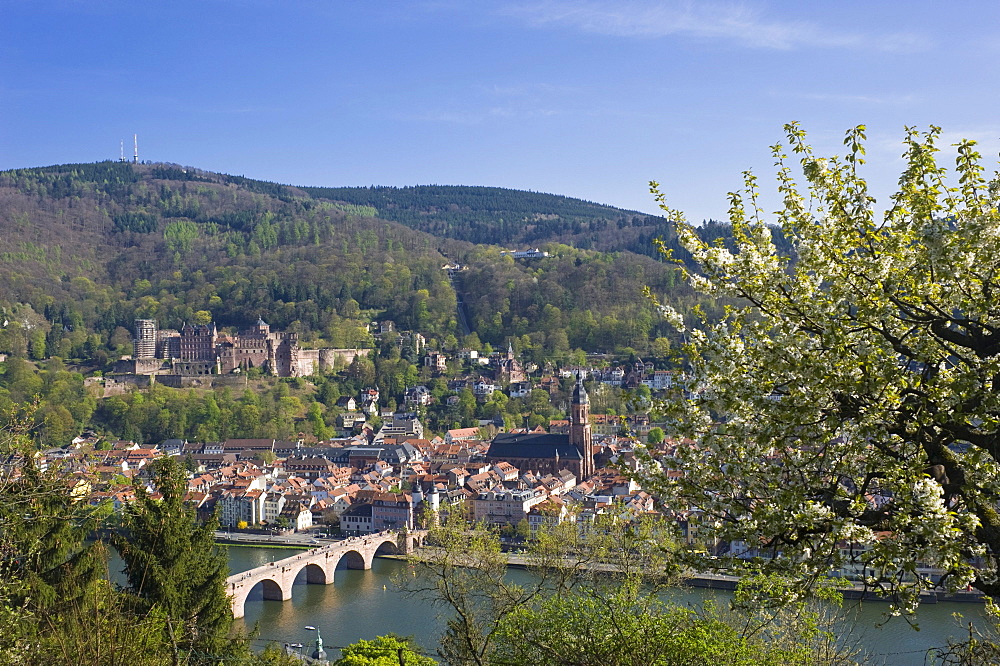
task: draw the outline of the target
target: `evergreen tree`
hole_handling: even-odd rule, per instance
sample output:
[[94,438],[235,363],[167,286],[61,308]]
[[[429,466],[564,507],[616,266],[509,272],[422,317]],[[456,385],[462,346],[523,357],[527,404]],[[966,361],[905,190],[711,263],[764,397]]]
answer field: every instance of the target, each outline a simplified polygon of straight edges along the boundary
[[64,478],[41,470],[37,466],[32,455],[34,449],[25,433],[25,422],[6,425],[2,430],[0,457],[8,456],[23,461],[20,475],[0,473],[0,569],[5,580],[12,583],[10,598],[16,605],[24,605],[42,614],[74,606],[100,577],[103,570],[103,554],[101,548],[87,545],[83,542],[97,524],[97,512],[80,501]]
[[114,537],[114,543],[124,561],[130,587],[140,606],[147,610],[159,607],[167,616],[167,640],[177,657],[185,652],[193,663],[198,663],[202,656],[209,655],[216,659],[234,647],[227,638],[234,619],[225,589],[228,567],[225,555],[214,545],[214,533],[219,521],[214,517],[201,525],[196,522],[194,509],[184,504],[186,481],[183,467],[175,458],[162,458],[155,463],[153,479],[162,500],[138,487],[136,501],[126,509],[124,516],[125,532]]

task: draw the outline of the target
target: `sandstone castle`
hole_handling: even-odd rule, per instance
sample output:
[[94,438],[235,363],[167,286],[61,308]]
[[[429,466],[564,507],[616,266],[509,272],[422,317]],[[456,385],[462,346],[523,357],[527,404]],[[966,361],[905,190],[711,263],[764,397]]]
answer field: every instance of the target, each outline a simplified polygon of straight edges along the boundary
[[302,349],[299,345],[297,332],[274,332],[263,319],[259,318],[254,326],[232,335],[219,333],[215,324],[185,325],[179,330],[159,329],[155,320],[136,318],[133,342],[134,354],[132,360],[126,362],[130,367],[120,370],[134,374],[168,374],[188,376],[219,375],[241,373],[256,367],[266,374],[282,377],[307,376],[332,370],[338,362],[349,364],[355,356],[368,354],[368,349]]

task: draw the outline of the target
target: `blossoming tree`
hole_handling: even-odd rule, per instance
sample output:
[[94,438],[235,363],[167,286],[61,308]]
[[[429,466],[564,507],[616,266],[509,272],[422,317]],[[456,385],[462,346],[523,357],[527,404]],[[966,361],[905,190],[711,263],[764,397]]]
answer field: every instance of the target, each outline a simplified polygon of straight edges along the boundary
[[[678,232],[699,268],[685,273],[696,289],[734,301],[721,321],[686,321],[667,307],[663,312],[684,335],[692,379],[685,397],[662,404],[684,439],[661,461],[683,475],[650,474],[646,482],[703,513],[702,534],[743,543],[775,558],[766,566],[789,571],[806,581],[842,567],[853,568],[870,587],[897,594],[912,605],[917,592],[939,583],[926,567],[944,570],[942,585],[956,589],[971,585],[993,596],[1000,593],[997,571],[1000,537],[1000,176],[987,180],[973,141],[959,143],[953,177],[934,160],[941,129],[907,130],[904,169],[887,211],[879,215],[859,168],[864,163],[864,126],[847,132],[845,157],[818,158],[806,144],[804,132],[794,123],[785,127],[789,144],[773,146],[782,208],[770,218],[760,209],[756,179],[747,172],[744,191],[729,195],[735,249],[706,244],[681,221]],[[768,223],[777,224],[795,247],[795,257],[778,256]],[[656,183],[651,184],[659,203],[675,219],[684,219],[666,206]],[[803,178],[792,175],[797,160]]]

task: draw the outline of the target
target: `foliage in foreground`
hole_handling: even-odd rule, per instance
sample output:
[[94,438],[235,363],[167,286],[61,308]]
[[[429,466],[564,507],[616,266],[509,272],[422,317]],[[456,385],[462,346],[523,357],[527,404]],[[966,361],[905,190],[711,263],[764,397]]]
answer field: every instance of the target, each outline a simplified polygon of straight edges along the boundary
[[773,601],[789,592],[778,580],[759,581],[742,589],[732,610],[708,603],[700,607],[683,607],[670,602],[664,585],[676,580],[668,537],[649,525],[602,524],[587,532],[568,522],[539,532],[527,555],[533,577],[520,584],[507,575],[507,563],[496,533],[482,526],[469,527],[453,513],[442,525],[431,529],[430,540],[436,545],[413,556],[414,576],[399,579],[405,590],[431,600],[447,619],[438,653],[445,663],[477,666],[550,664],[620,666],[683,664],[851,664],[850,656],[836,644],[828,626],[825,602],[794,600],[774,607]]
[[834,634],[822,625],[823,613],[802,603],[770,615],[743,605],[745,616],[708,600],[698,607],[687,607],[668,602],[632,582],[613,588],[582,588],[565,595],[546,596],[536,607],[520,609],[504,623],[493,657],[496,663],[528,665],[547,663],[668,666],[723,663],[735,666],[753,666],[759,664],[853,664],[836,644]]
[[678,447],[662,464],[685,472],[675,480],[652,472],[643,484],[678,503],[704,511],[703,535],[758,546],[773,570],[783,570],[807,583],[833,569],[858,576],[868,587],[899,595],[908,611],[915,608],[917,591],[937,585],[919,569],[931,565],[947,572],[940,584],[956,590],[969,584],[993,596],[1000,593],[997,565],[1000,552],[1000,300],[1000,176],[986,180],[972,141],[957,144],[956,184],[935,161],[940,130],[908,131],[899,190],[879,216],[862,175],[864,126],[847,132],[845,158],[817,158],[806,144],[804,134],[795,124],[786,127],[790,151],[799,162],[807,190],[795,182],[784,145],[774,146],[782,208],[774,214],[798,256],[795,262],[777,252],[758,200],[756,180],[747,173],[745,191],[731,195],[730,219],[736,241],[734,250],[702,243],[691,228],[681,228],[682,240],[700,264],[700,273],[688,272],[689,282],[703,293],[740,299],[720,323],[686,321],[667,307],[664,313],[689,340],[685,350],[694,377],[689,398],[661,405],[676,421],[677,433],[696,443]]
[[[228,635],[232,617],[224,589],[212,582],[218,574],[218,557],[196,540],[183,536],[186,530],[197,531],[187,510],[168,499],[151,507],[158,519],[144,528],[132,522],[131,556],[122,553],[129,565],[131,586],[123,591],[109,583],[107,549],[99,542],[87,543],[105,508],[92,506],[72,493],[74,479],[38,469],[33,462],[35,447],[23,429],[16,425],[0,428],[0,666],[30,664],[77,666],[189,666],[218,663],[222,657],[228,665],[286,665],[290,661],[274,650],[254,655],[245,637]],[[170,568],[166,560],[184,564],[183,569]],[[142,564],[145,575],[132,575]],[[165,488],[169,488],[168,477],[161,477]],[[137,552],[140,545],[153,553]],[[155,579],[166,574],[171,580]]]
[[214,542],[214,532],[218,524],[214,518],[204,523],[197,523],[194,509],[183,502],[187,490],[186,473],[176,457],[157,459],[153,479],[161,497],[155,498],[143,489],[138,489],[135,501],[126,507],[123,520],[124,532],[114,534],[113,542],[125,563],[125,572],[138,609],[144,612],[160,609],[167,618],[164,637],[174,652],[203,652],[219,655],[225,654],[233,644],[229,638],[233,622],[232,610],[225,589],[228,567],[225,555]]
[[342,657],[334,662],[334,666],[398,666],[402,664],[409,666],[434,666],[438,663],[432,658],[420,654],[419,648],[410,639],[399,637],[393,634],[389,634],[370,640],[360,640],[341,649]]

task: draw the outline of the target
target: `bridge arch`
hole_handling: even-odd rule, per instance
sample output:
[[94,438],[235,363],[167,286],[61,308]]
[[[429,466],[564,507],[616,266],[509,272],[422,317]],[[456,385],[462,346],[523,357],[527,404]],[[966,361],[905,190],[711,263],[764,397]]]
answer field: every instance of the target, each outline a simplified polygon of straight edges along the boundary
[[[263,598],[271,600],[282,600],[284,592],[279,582],[272,578],[263,578],[258,584],[262,589]],[[258,586],[255,585],[248,591],[247,596]]]
[[303,572],[305,573],[305,579],[308,584],[327,584],[333,582],[332,576],[329,575],[325,567],[318,563],[314,562],[309,562],[299,569],[299,570],[293,578],[293,581],[298,578],[298,575]]
[[337,560],[334,568],[338,568],[342,565],[349,569],[369,569],[371,565],[370,557],[366,558],[362,553],[357,550],[352,549],[343,552]]
[[373,554],[373,556],[388,555],[397,555],[401,554],[401,550],[394,540],[386,540],[379,544]]
[[259,579],[254,583],[236,591],[233,597],[233,608],[235,617],[242,617],[245,612],[245,604],[249,597],[253,594],[255,590],[260,589],[263,599],[268,600],[275,600],[279,601],[288,599],[291,595],[291,590],[286,591],[277,579],[269,577]]

